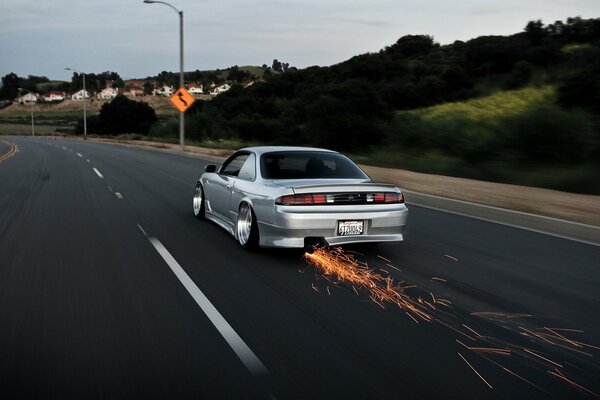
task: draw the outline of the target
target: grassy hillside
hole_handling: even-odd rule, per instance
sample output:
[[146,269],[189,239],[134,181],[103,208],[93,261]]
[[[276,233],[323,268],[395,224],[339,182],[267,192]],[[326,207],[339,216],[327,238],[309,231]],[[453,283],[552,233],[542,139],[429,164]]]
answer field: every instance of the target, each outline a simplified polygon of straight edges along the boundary
[[370,155],[371,160],[383,165],[407,168],[419,171],[547,187],[578,192],[600,193],[600,185],[595,177],[600,173],[600,163],[595,162],[598,147],[597,116],[581,109],[568,110],[556,104],[556,88],[550,85],[498,92],[492,95],[466,101],[447,103],[413,110],[397,111],[387,133],[386,145],[374,150]]

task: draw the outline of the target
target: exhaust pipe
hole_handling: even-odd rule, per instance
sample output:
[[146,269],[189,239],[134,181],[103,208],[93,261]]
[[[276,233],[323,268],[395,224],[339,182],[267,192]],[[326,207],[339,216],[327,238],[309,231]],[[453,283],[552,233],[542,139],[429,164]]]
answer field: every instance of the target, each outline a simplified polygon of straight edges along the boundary
[[315,248],[320,247],[327,247],[328,245],[324,238],[325,237],[306,237],[304,240],[304,248],[307,253],[312,254]]

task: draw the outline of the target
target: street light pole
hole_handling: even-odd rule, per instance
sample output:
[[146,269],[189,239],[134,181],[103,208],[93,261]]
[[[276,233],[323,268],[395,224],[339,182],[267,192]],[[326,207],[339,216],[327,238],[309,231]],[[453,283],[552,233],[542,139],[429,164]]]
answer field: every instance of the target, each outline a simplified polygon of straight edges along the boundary
[[81,74],[83,78],[83,106],[84,128],[84,140],[87,140],[87,125],[86,108],[87,98],[86,94],[87,94],[85,86],[85,73],[84,73],[79,70],[75,68],[68,67],[64,69],[66,70],[73,71],[77,72]]
[[[32,100],[31,105],[31,120],[32,136],[35,136],[34,117],[34,111],[33,107],[34,103]],[[33,93],[26,89],[22,88],[18,88],[19,91],[25,91],[33,95]]]
[[[168,6],[177,12],[179,16],[179,22],[180,44],[180,75],[179,84],[180,88],[184,88],[184,57],[183,34],[183,11],[178,10],[178,9],[169,3],[163,1],[153,0],[144,0],[144,3],[149,4],[160,3]],[[180,145],[183,151],[184,147],[184,112],[180,112]]]

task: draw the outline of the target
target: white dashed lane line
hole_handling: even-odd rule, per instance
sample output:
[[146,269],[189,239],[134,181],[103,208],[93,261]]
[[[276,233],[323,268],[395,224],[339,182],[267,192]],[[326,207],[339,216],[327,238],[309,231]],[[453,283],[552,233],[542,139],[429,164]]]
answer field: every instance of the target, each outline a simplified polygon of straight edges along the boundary
[[102,174],[95,168],[93,168],[93,169],[98,176],[98,177],[102,179],[104,178]]
[[216,308],[198,287],[174,258],[158,239],[153,237],[148,237],[142,227],[138,224],[139,228],[148,239],[186,289],[215,327],[249,371],[256,377],[268,375],[268,371],[262,362],[253,352],[249,347],[219,312]]
[[79,156],[81,158],[83,158],[82,154],[78,153],[76,153],[78,157]]

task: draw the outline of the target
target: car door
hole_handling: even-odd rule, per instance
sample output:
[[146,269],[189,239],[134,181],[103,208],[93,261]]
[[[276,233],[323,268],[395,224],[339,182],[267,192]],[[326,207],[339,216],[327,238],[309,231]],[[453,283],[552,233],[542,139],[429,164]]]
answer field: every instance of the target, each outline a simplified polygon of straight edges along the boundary
[[211,190],[211,208],[216,214],[230,223],[232,223],[230,216],[230,202],[235,180],[245,162],[249,156],[249,152],[238,152],[229,158],[222,166],[213,183]]
[[256,190],[255,184],[256,176],[256,154],[250,153],[241,168],[233,183],[233,189],[232,187],[229,209],[229,219],[235,223],[239,209],[239,206],[243,198],[249,195],[253,195]]

